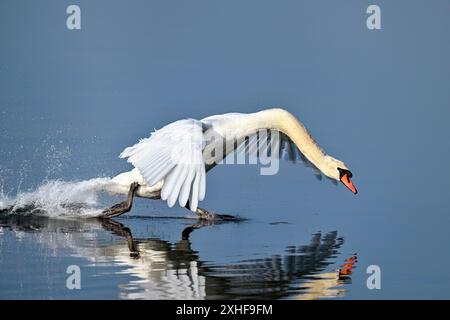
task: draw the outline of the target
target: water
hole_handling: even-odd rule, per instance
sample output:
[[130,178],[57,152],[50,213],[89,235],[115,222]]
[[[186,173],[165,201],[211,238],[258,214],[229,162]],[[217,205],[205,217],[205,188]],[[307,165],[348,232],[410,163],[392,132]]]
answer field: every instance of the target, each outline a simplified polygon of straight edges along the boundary
[[[313,299],[329,297],[345,297],[351,277],[337,270],[342,269],[346,259],[356,258],[356,254],[343,251],[345,240],[336,230],[307,232],[292,237],[296,232],[292,222],[259,219],[236,222],[200,222],[187,212],[179,216],[164,217],[162,212],[147,209],[145,203],[150,200],[138,200],[132,213],[112,220],[99,220],[94,217],[101,213],[101,187],[108,183],[107,178],[76,182],[48,181],[33,192],[20,194],[14,199],[2,199],[3,208],[13,205],[16,213],[3,212],[0,216],[0,247],[2,254],[2,285],[1,298],[73,298],[172,299],[221,299],[262,298]],[[67,268],[71,265],[78,265],[82,271],[82,291],[71,291],[66,288]],[[85,207],[72,209],[61,204],[78,203],[85,198]],[[244,235],[253,235],[244,242],[238,239]],[[356,263],[347,268],[351,275]],[[20,209],[31,205],[33,209],[25,211]],[[14,277],[8,276],[9,272],[7,268],[14,271]]]
[[[19,277],[3,278],[2,298],[20,297],[33,298],[158,299],[273,298],[313,298],[345,296],[348,279],[339,280],[335,273],[322,271],[330,269],[344,241],[336,232],[311,234],[309,241],[302,245],[293,244],[272,253],[268,250],[264,253],[246,249],[239,253],[225,257],[204,254],[198,251],[192,241],[201,226],[183,219],[163,219],[131,218],[118,221],[89,221],[50,219],[42,217],[16,217],[2,218],[2,260],[14,259],[15,272]],[[82,290],[69,291],[65,287],[67,263],[78,265],[82,271]],[[203,226],[213,233],[233,232],[237,228],[245,232],[248,227],[221,226]],[[36,264],[30,276],[27,261],[32,261]],[[168,240],[163,234],[169,232],[174,240]]]
[[[285,1],[281,4],[270,1],[226,2],[198,1],[197,5],[138,1],[125,5],[119,1],[82,2],[82,31],[68,31],[65,26],[65,4],[48,0],[45,6],[21,1],[0,2],[0,207],[15,203],[39,205],[35,214],[0,215],[0,299],[162,299],[266,298],[283,299],[363,299],[450,298],[449,209],[450,171],[447,166],[449,157],[450,52],[448,2],[378,1],[382,11],[382,30],[368,31],[365,25],[367,4],[359,1]],[[201,206],[221,213],[236,214],[248,219],[242,222],[200,225],[185,208],[168,208],[160,201],[137,199],[132,212],[106,223],[93,218],[104,208],[123,199],[99,193],[99,188],[114,175],[132,168],[117,156],[122,150],[166,123],[186,117],[198,118],[229,112],[253,112],[271,106],[283,106],[302,120],[321,146],[330,154],[345,161],[353,173],[358,195],[353,195],[342,186],[316,180],[309,167],[282,161],[278,175],[261,177],[258,166],[220,165],[207,175],[207,196]],[[68,266],[77,264],[81,271],[81,290],[68,290],[66,284]],[[373,264],[381,268],[381,290],[368,290],[366,269]],[[356,255],[357,263],[351,263],[351,275],[339,278],[336,271]],[[70,202],[84,203],[82,209],[66,207]]]

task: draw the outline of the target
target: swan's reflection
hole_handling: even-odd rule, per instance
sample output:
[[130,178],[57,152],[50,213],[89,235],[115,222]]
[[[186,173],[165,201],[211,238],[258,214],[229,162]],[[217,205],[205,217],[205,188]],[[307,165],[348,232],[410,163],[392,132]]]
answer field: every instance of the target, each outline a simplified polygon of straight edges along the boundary
[[[283,298],[312,299],[343,296],[345,292],[344,284],[350,280],[351,271],[356,263],[356,257],[349,258],[339,272],[330,271],[330,267],[344,241],[335,231],[324,234],[318,233],[312,236],[310,244],[286,247],[285,252],[259,259],[249,259],[221,265],[203,262],[196,251],[192,249],[192,244],[189,238],[190,234],[198,228],[207,227],[210,223],[198,223],[184,229],[179,241],[173,244],[158,238],[134,238],[131,230],[120,223],[112,220],[72,220],[50,219],[43,217],[16,216],[0,217],[0,225],[14,232],[17,237],[33,236],[33,240],[42,244],[56,252],[60,249],[70,250],[70,255],[86,259],[91,266],[110,264],[121,268],[121,273],[133,276],[129,282],[119,285],[119,296],[124,299],[200,299]],[[107,238],[107,234],[119,236],[113,241]]]

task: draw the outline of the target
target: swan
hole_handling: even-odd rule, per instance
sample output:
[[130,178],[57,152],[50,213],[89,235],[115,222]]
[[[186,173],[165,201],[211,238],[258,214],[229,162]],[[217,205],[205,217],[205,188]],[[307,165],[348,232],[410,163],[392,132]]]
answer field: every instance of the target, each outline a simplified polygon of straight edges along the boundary
[[[133,170],[115,176],[107,189],[110,193],[121,194],[128,194],[127,200],[104,211],[103,217],[110,218],[125,213],[131,209],[133,197],[136,196],[153,199],[162,199],[172,208],[178,200],[179,205],[196,213],[200,219],[234,219],[234,216],[214,214],[197,206],[206,196],[206,173],[233,151],[240,150],[250,153],[251,143],[247,137],[261,137],[258,132],[265,129],[281,135],[279,150],[288,150],[291,158],[300,158],[315,169],[319,175],[323,175],[337,183],[339,181],[356,195],[357,190],[352,181],[352,173],[343,162],[327,154],[316,142],[303,124],[287,110],[280,108],[272,108],[253,113],[230,113],[211,116],[201,120],[185,119],[173,122],[152,133],[150,137],[141,140],[134,145],[123,150],[119,157],[125,159],[134,166]],[[274,154],[275,146],[270,151]]]

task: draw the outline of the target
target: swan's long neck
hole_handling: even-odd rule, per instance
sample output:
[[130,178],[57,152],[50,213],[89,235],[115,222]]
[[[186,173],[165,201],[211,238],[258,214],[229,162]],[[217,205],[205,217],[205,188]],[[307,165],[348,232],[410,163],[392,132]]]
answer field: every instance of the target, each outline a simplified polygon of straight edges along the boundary
[[329,168],[329,164],[326,160],[326,154],[318,145],[314,140],[303,124],[299,120],[286,110],[276,108],[278,109],[270,109],[258,112],[258,118],[259,126],[275,129],[280,131],[287,135],[292,140],[307,159],[323,172],[328,175]]
[[275,108],[249,114],[244,114],[234,113],[209,117],[202,120],[205,125],[212,128],[228,140],[236,139],[239,141],[244,137],[248,137],[261,129],[273,129],[281,132],[287,135],[295,144],[305,157],[323,173],[332,179],[339,180],[339,172],[337,168],[347,169],[344,163],[326,154],[318,145],[301,122],[286,110],[279,108]]

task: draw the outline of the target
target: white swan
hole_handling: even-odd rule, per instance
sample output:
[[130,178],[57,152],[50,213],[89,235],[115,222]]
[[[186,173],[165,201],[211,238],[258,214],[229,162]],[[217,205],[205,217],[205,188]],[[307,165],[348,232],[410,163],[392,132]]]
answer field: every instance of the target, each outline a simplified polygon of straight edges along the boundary
[[[238,149],[243,145],[247,153],[252,148],[249,141],[244,138],[254,136],[258,131],[263,129],[281,133],[281,150],[291,149],[291,156],[298,156],[312,165],[321,173],[332,180],[340,181],[356,195],[357,191],[351,180],[352,174],[344,163],[326,154],[317,144],[302,123],[286,110],[278,108],[273,108],[250,114],[232,113],[208,117],[201,120],[189,119],[176,121],[152,133],[150,137],[141,140],[136,144],[127,148],[120,154],[120,158],[126,158],[135,168],[131,171],[120,174],[113,178],[108,190],[114,193],[128,193],[131,200],[134,193],[138,196],[155,199],[161,198],[171,207],[178,201],[180,206],[185,207],[198,214],[200,218],[214,218],[218,217],[198,207],[198,202],[204,199],[206,191],[206,172],[219,162],[232,150]],[[131,209],[131,201],[127,201],[123,210],[116,206],[116,212],[108,211],[108,217],[115,216]],[[219,153],[224,143],[227,147],[226,151]],[[135,192],[136,186],[129,188],[133,183],[138,183],[139,187]],[[221,139],[210,139],[211,136],[223,138]],[[211,153],[211,149],[216,151]]]

